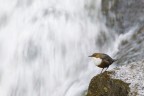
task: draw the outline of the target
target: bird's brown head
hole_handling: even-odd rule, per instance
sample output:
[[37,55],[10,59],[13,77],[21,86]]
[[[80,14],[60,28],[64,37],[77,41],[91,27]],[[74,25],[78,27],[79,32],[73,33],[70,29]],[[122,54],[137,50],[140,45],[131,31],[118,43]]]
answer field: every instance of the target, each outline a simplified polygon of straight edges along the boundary
[[89,56],[90,57],[100,58],[101,56],[101,54],[99,53],[95,53]]

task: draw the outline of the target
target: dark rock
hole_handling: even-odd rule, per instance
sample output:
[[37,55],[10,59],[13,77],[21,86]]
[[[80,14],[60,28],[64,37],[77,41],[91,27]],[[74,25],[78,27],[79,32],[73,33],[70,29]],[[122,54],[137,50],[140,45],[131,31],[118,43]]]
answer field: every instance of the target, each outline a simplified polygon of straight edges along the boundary
[[118,79],[115,79],[111,78],[109,74],[111,73],[109,72],[105,72],[103,73],[98,75],[92,78],[92,79],[89,86],[87,95],[85,96],[128,96],[129,90],[130,92],[129,84],[122,81]]
[[102,0],[102,12],[104,16],[105,16],[107,21],[106,24],[108,27],[112,28],[117,32],[121,33],[126,32],[132,27],[138,25],[144,25],[144,1],[142,0]]

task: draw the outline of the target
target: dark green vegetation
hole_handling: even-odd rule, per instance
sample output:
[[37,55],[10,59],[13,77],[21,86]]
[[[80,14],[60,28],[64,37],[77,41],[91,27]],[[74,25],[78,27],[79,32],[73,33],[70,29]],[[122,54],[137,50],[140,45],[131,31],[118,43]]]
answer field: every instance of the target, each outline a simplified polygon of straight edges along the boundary
[[92,79],[89,86],[87,95],[85,96],[128,96],[129,90],[130,92],[129,84],[122,81],[123,80],[116,79],[112,79],[109,74],[111,73],[109,72],[105,72],[103,73],[98,75],[92,78]]

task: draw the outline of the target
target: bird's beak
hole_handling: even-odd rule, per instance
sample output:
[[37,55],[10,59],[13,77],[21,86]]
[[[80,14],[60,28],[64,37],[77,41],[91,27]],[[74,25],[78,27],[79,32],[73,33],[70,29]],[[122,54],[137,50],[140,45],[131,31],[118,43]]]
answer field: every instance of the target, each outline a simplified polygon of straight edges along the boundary
[[94,57],[91,55],[89,56],[87,57]]

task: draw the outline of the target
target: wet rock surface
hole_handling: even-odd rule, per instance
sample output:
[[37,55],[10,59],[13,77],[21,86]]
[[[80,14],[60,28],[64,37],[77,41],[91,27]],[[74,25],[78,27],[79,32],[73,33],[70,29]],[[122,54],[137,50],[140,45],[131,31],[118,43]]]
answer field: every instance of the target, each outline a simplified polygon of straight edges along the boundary
[[128,30],[132,27],[138,25],[144,25],[144,1],[142,0],[102,0],[102,12],[104,16],[105,16],[107,21],[106,24],[108,27],[113,28],[116,32],[121,33],[127,32],[127,30]]
[[131,84],[129,85],[130,89],[129,96],[144,96],[144,59],[143,61],[133,62],[129,64],[125,65],[122,66],[114,69],[111,71],[114,71],[114,74],[110,75],[112,76],[112,78],[124,80],[123,81]]
[[86,96],[144,96],[144,73],[144,60],[136,62],[133,62],[129,64],[117,67],[112,70],[103,73],[96,76],[92,78],[90,83],[89,85],[88,92]]
[[[142,27],[131,35],[130,39],[124,40],[122,41],[119,47],[119,52],[117,54],[118,61],[116,62],[118,65],[122,65],[129,64],[132,62],[135,62],[143,60],[144,56],[144,41],[143,43],[144,39],[144,26]],[[128,36],[127,38],[129,38]]]
[[129,84],[122,81],[123,80],[115,79],[111,78],[109,74],[112,74],[109,72],[105,72],[103,73],[98,75],[92,78],[89,86],[87,95],[85,96],[128,96],[129,90],[130,92]]

